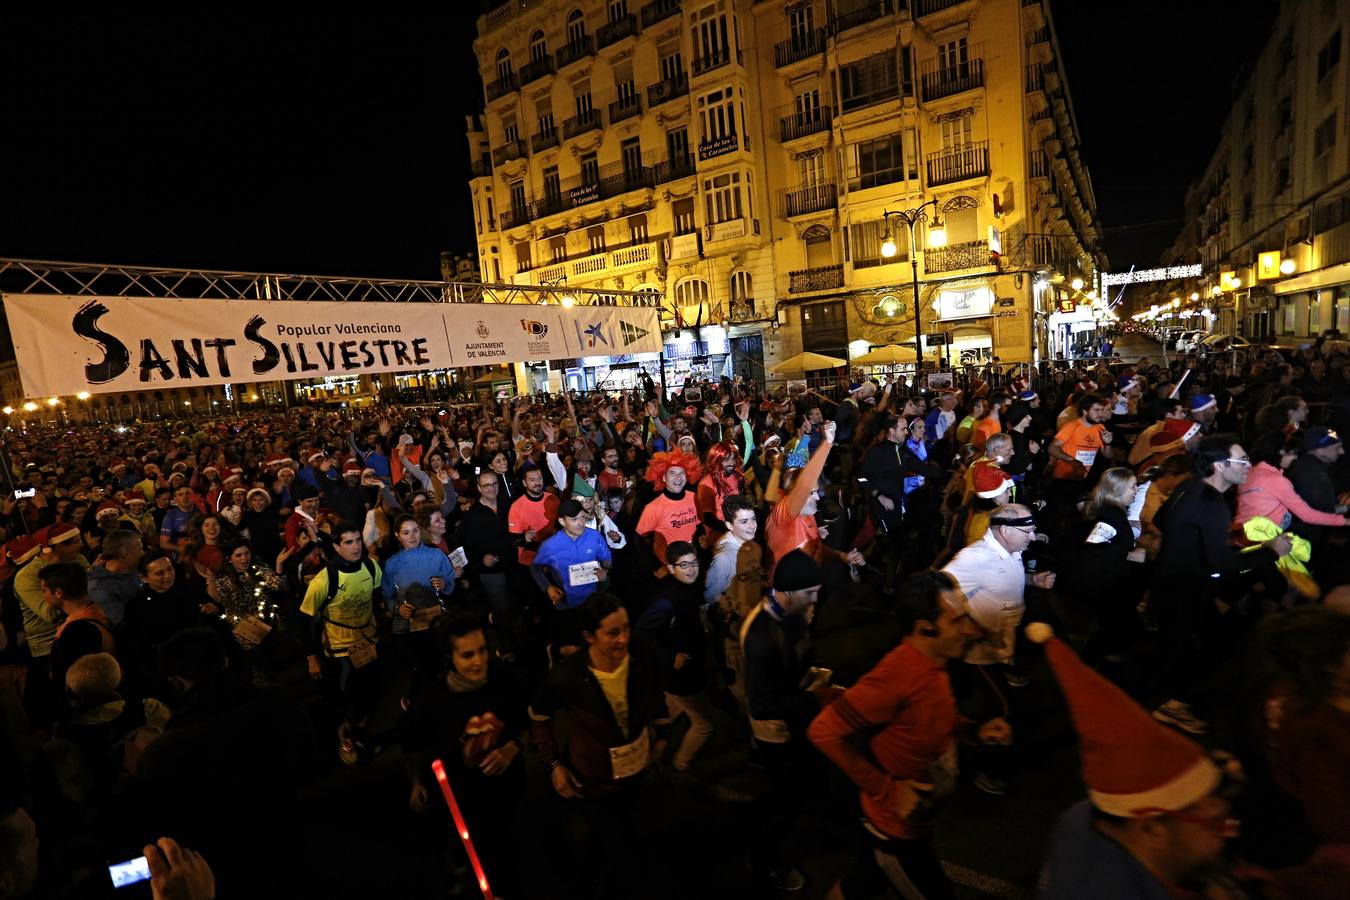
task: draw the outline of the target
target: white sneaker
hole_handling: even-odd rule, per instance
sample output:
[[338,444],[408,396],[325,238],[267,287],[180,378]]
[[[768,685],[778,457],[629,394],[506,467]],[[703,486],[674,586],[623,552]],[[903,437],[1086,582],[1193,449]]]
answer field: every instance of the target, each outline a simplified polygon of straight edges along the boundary
[[1208,726],[1205,722],[1197,717],[1186,703],[1176,700],[1169,700],[1153,710],[1152,715],[1156,720],[1178,728],[1189,733],[1199,735],[1207,732]]

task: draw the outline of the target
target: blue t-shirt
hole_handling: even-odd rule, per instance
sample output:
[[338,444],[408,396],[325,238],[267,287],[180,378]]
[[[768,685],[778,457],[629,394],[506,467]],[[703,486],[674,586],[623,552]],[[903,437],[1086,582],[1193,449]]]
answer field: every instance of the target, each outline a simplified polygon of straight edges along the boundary
[[168,537],[174,544],[186,536],[188,524],[199,512],[195,509],[185,512],[176,506],[171,506],[166,513],[162,522],[160,533],[162,537]]
[[1121,846],[1094,827],[1089,803],[1081,800],[1060,818],[1051,836],[1049,854],[1041,872],[1036,893],[1037,900],[1079,900],[1086,895],[1096,900],[1169,900],[1172,896],[1161,882]]
[[536,555],[533,564],[538,567],[552,569],[559,577],[555,583],[563,589],[565,596],[559,607],[577,607],[591,594],[598,590],[601,582],[607,577],[602,571],[592,579],[591,570],[583,564],[598,562],[609,563],[613,557],[605,540],[597,530],[586,528],[580,537],[574,539],[560,530],[543,542]]

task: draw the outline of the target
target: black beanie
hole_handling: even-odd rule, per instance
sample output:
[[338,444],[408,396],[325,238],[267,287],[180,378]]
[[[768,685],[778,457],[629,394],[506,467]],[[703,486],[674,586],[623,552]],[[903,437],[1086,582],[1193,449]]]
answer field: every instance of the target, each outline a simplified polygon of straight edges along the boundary
[[811,556],[799,549],[792,551],[779,560],[775,568],[772,585],[775,590],[786,591],[794,591],[823,585],[822,569]]

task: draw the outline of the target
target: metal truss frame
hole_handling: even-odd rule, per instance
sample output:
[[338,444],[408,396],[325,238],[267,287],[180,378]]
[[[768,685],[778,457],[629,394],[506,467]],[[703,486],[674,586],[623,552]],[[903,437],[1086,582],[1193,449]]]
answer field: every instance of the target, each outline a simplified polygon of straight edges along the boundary
[[424,280],[406,280],[296,274],[243,272],[0,258],[0,293],[183,299],[270,300],[310,302],[427,302],[642,307],[659,308],[661,299],[656,295],[625,290],[599,290],[564,285],[513,285]]

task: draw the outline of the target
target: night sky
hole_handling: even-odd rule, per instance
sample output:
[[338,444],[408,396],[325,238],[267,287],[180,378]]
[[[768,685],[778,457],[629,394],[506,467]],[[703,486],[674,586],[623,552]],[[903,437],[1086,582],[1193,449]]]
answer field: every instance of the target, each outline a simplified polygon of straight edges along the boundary
[[[78,261],[415,278],[438,278],[438,252],[473,250],[463,119],[481,96],[471,56],[472,14],[466,1],[438,14],[372,9],[346,19],[282,11],[251,19],[230,12],[164,17],[130,13],[44,17],[9,12],[0,42],[4,60],[4,204],[0,212],[0,255]],[[1103,3],[1051,0],[1066,72],[1114,269],[1153,263],[1178,230],[1184,186],[1204,167],[1229,104],[1234,77],[1265,41],[1277,5],[1272,0]]]

